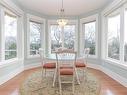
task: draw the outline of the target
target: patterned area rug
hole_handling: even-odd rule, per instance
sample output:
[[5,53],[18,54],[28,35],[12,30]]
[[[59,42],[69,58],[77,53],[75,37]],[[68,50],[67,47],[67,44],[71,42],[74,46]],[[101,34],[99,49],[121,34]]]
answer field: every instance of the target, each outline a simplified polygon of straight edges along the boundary
[[[20,95],[59,95],[59,87],[57,81],[54,88],[53,86],[52,88],[52,82],[53,82],[52,78],[53,79],[51,75],[47,75],[46,77],[41,78],[41,71],[37,71],[35,72],[28,77],[22,84],[19,91],[20,91]],[[83,80],[81,76],[78,77],[81,77],[81,84],[80,85],[75,82],[75,95],[99,95],[100,88],[100,84],[98,80],[97,80],[95,76],[90,73],[87,73],[87,81],[86,83],[82,81]],[[62,94],[65,95],[72,95],[72,84],[62,84]]]

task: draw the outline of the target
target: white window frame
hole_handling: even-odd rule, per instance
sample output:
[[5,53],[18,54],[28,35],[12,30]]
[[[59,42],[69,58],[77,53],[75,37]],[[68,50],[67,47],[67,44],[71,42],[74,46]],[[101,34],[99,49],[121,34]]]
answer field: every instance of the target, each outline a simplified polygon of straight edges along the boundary
[[39,54],[34,55],[30,55],[30,20],[33,21],[37,22],[41,24],[41,32],[40,36],[41,42],[41,49],[42,47],[45,51],[45,19],[34,15],[28,14],[27,15],[27,58],[39,58],[40,57]]
[[[15,58],[12,58],[7,60],[14,60],[14,59],[18,59],[18,55],[19,53],[18,53],[18,39],[17,38],[18,38],[18,16],[10,11],[6,9],[4,10],[4,16],[5,16],[5,13],[8,13],[9,15],[12,15],[15,16],[17,20],[17,31],[16,31],[17,33],[16,33],[17,35],[16,35],[16,57]],[[4,43],[4,46],[3,47],[4,47],[4,60],[5,60],[5,38],[4,38],[3,43]],[[5,30],[4,30],[4,37],[5,37]],[[5,22],[5,17],[4,17],[4,22]],[[4,27],[5,27],[5,24],[4,24]],[[5,29],[5,28],[4,28]]]
[[95,30],[96,28],[95,35],[95,40],[96,38],[95,44],[96,42],[95,49],[95,55],[89,55],[90,58],[97,58],[98,56],[98,14],[97,14],[84,18],[80,19],[80,56],[84,55],[82,54],[84,51],[84,39],[83,41],[84,37],[83,24],[86,23],[93,22],[91,21],[96,21],[96,23]]
[[[127,3],[126,4],[124,4],[124,6],[123,6],[123,12],[124,12],[124,14],[123,14],[123,21],[125,21],[125,15],[124,14],[125,14],[125,11],[127,11]],[[124,52],[123,52],[123,59],[122,58],[124,64],[127,64],[127,62],[124,61]],[[124,35],[125,32],[125,28],[124,28],[125,26],[123,25],[123,30],[124,32],[123,32],[123,35]],[[124,39],[124,36],[123,36],[123,39]],[[123,47],[124,48],[124,46]],[[124,24],[124,23],[123,23]],[[123,43],[124,43],[124,42]]]
[[[17,62],[18,60],[22,60],[24,57],[24,42],[23,44],[24,40],[23,25],[23,14],[25,13],[14,4],[10,1],[4,1],[6,2],[0,1],[0,28],[1,26],[0,32],[1,30],[0,36],[1,40],[0,38],[0,66],[8,65],[9,64],[13,62]],[[4,30],[4,20],[5,12],[6,12],[13,15],[13,14],[16,15],[17,19],[17,56],[16,58],[12,58],[7,60],[5,60],[5,37],[4,33],[5,35]]]
[[[112,17],[118,14],[120,14],[120,32],[121,30],[121,15],[120,10],[122,9],[117,9],[117,10],[106,16],[106,26],[107,24],[106,31],[107,29],[106,38],[106,53],[104,54],[106,54],[105,58],[110,61],[116,62],[120,62],[121,58],[121,56],[119,56],[120,59],[119,60],[108,57],[108,17]],[[121,31],[120,34],[120,46],[119,55],[121,55]]]
[[[124,12],[126,7],[127,9],[127,5],[126,1],[120,2],[115,1],[113,5],[108,7],[103,11],[101,15],[103,27],[102,25],[102,44],[101,42],[102,52],[101,50],[102,59],[108,62],[113,63],[117,63],[113,65],[117,65],[124,68],[127,64],[127,62],[124,62]],[[106,29],[109,29],[105,26],[108,26],[107,21],[108,21],[107,18],[108,14],[110,16],[115,14],[119,12],[120,14],[120,60],[118,60],[110,58],[107,57],[108,51],[108,45],[107,38],[108,30]]]
[[[77,52],[78,48],[78,20],[69,20],[67,24],[68,25],[75,25],[75,40],[74,43],[75,41],[74,46],[74,50],[76,50]],[[51,30],[50,32],[50,26],[53,25],[58,25],[57,20],[48,20],[48,36],[47,34],[48,42],[48,53],[46,54],[50,55],[51,53],[51,38],[50,34]],[[64,42],[63,40],[62,45]]]

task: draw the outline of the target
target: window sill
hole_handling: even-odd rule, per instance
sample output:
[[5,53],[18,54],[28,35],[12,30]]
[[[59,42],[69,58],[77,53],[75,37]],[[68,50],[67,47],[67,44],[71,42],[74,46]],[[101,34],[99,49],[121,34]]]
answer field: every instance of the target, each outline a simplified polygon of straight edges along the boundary
[[110,64],[115,65],[122,68],[127,70],[127,63],[123,62],[125,63],[123,63],[118,60],[115,60],[107,59],[104,61]]
[[26,58],[30,59],[35,58],[39,58],[40,57],[39,53],[38,55],[30,55]]
[[14,59],[5,60],[1,62],[0,63],[0,68],[6,67],[6,66],[17,63],[19,60],[18,58],[12,58]]

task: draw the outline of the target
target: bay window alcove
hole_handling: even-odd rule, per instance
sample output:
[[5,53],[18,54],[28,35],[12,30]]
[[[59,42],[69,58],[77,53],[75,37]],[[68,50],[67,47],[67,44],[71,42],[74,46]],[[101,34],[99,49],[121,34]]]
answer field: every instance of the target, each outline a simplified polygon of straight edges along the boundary
[[[33,68],[42,66],[42,61],[39,54],[39,48],[44,49],[44,53],[46,54],[46,58],[50,61],[56,61],[56,55],[53,60],[50,55],[55,55],[54,50],[55,52],[58,48],[67,49],[74,49],[77,53],[77,60],[81,61],[85,59],[83,55],[84,55],[84,48],[90,48],[90,50],[87,62],[88,69],[94,68],[103,72],[123,85],[127,87],[127,0],[117,0],[106,7],[106,3],[113,1],[113,0],[108,0],[104,0],[105,5],[98,6],[95,10],[96,5],[90,8],[89,6],[83,7],[86,3],[82,4],[81,10],[76,10],[75,3],[72,12],[71,7],[71,3],[65,2],[66,9],[71,9],[66,11],[68,23],[64,27],[60,27],[57,22],[58,17],[56,11],[57,6],[49,1],[47,1],[51,7],[46,9],[47,5],[41,6],[46,1],[38,0],[43,3],[35,2],[38,4],[34,4],[35,0],[29,3],[30,0],[0,0],[0,77],[1,77],[0,81],[0,85],[4,83],[25,70]],[[84,2],[86,0],[80,0]],[[100,0],[101,2],[104,2]]]

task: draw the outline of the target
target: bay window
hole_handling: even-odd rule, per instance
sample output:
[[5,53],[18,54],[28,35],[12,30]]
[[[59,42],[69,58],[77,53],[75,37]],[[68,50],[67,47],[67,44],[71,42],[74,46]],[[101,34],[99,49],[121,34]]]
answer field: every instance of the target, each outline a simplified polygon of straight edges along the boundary
[[12,59],[12,58],[16,58],[17,56],[17,17],[15,15],[7,13],[5,13],[4,20],[4,27],[5,41],[5,60]]
[[108,43],[108,57],[114,59],[119,60],[120,58],[120,14],[117,14],[117,15],[109,17],[108,18],[108,39],[107,37]]

